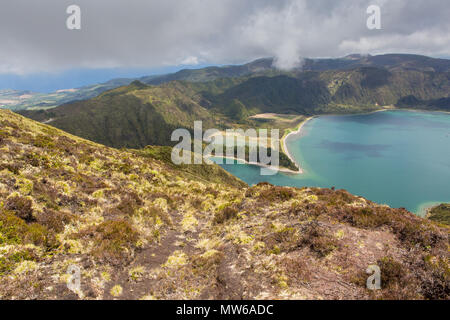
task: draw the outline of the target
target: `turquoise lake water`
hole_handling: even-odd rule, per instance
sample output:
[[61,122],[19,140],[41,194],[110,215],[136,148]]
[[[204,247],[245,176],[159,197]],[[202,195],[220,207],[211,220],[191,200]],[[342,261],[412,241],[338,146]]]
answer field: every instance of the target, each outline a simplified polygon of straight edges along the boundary
[[361,115],[337,116],[322,116],[308,121],[297,136],[290,136],[286,142],[290,152],[306,173],[299,175],[281,173],[271,176],[261,176],[259,166],[243,164],[226,164],[220,165],[234,175],[251,185],[264,181],[277,185],[302,187],[303,186],[334,187],[347,190],[352,193],[381,204],[387,204],[392,207],[402,207],[421,215],[425,207],[435,203],[450,202],[450,114],[435,112],[419,112],[395,110]]

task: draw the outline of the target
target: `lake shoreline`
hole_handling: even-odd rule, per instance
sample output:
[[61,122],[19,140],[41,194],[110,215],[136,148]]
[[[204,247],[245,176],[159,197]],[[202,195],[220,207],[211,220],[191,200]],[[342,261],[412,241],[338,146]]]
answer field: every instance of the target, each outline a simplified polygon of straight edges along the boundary
[[[270,169],[279,171],[279,172],[298,175],[306,173],[302,167],[292,155],[289,151],[289,149],[286,142],[288,138],[294,138],[301,133],[303,126],[309,121],[319,117],[328,116],[345,116],[364,115],[388,111],[400,111],[433,112],[438,112],[443,113],[450,114],[450,112],[435,110],[435,111],[416,109],[397,108],[392,106],[384,106],[379,109],[371,111],[365,112],[345,114],[337,114],[332,113],[328,114],[314,115],[306,118],[299,123],[296,127],[286,129],[291,131],[283,136],[280,141],[281,146],[281,150],[289,159],[293,163],[300,169],[296,171],[281,166],[277,168],[259,163],[255,162],[249,162],[245,160],[234,157],[225,157],[227,156],[218,157],[216,158],[231,159],[238,161],[244,164],[253,165]],[[299,140],[302,137],[298,137]]]
[[[290,160],[292,162],[300,169],[298,171],[294,171],[287,169],[291,173],[300,174],[304,174],[304,170],[291,154],[287,146],[286,140],[291,136],[295,136],[301,133],[301,130],[306,123],[312,119],[321,117],[326,116],[343,116],[366,115],[380,112],[393,111],[421,112],[450,114],[450,112],[437,110],[410,109],[408,108],[398,108],[390,106],[385,106],[384,108],[367,112],[356,113],[346,114],[327,114],[317,115],[311,116],[305,119],[295,128],[289,130],[296,130],[290,132],[281,138],[281,142],[282,150]],[[297,138],[300,139],[301,137]]]
[[287,173],[292,174],[297,174],[301,173],[299,171],[295,171],[284,167],[276,167],[263,164],[256,162],[252,162],[234,157],[221,156],[217,156],[213,155],[212,158],[229,159],[240,162],[243,164],[258,166],[264,168],[265,168],[279,172]]
[[417,207],[419,208],[418,209],[416,214],[424,218],[428,218],[431,210],[441,204],[446,203],[446,201],[434,201],[432,202],[426,202]]
[[311,120],[324,116],[344,116],[348,115],[348,116],[360,114],[361,115],[369,114],[386,111],[395,110],[395,108],[386,108],[363,113],[347,114],[329,114],[315,115],[308,117],[299,123],[297,127],[292,129],[287,130],[295,130],[290,132],[281,138],[281,142],[282,152],[286,154],[286,156],[300,169],[297,171],[288,170],[292,173],[299,174],[304,174],[305,172],[301,166],[290,153],[286,142],[289,137],[294,137],[300,134],[302,129],[305,124]]
[[[387,203],[392,207],[404,207],[419,216],[425,217],[429,209],[441,203],[449,203],[448,196],[442,192],[448,185],[447,175],[448,171],[441,167],[439,162],[430,161],[430,167],[422,180],[412,173],[420,169],[417,159],[421,159],[412,145],[398,154],[398,160],[404,161],[397,178],[397,172],[393,169],[398,163],[391,163],[391,152],[397,157],[396,147],[383,151],[388,155],[380,160],[374,158],[381,156],[366,153],[374,149],[369,146],[390,143],[394,146],[398,143],[405,145],[402,141],[415,134],[422,125],[430,126],[429,121],[442,121],[445,125],[442,130],[438,125],[426,131],[427,137],[421,129],[419,135],[424,140],[418,139],[418,146],[424,150],[429,150],[431,155],[433,150],[438,150],[427,140],[436,141],[442,159],[448,159],[449,131],[449,112],[437,110],[422,110],[398,108],[384,108],[362,113],[355,113],[343,115],[324,114],[298,119],[297,124],[291,123],[292,127],[285,130],[280,148],[289,159],[297,165],[301,162],[303,175],[289,176],[280,171],[280,176],[267,181],[276,185],[309,186],[325,187],[337,185],[353,193],[378,203]],[[361,159],[354,167],[351,161],[344,161],[339,154],[330,154],[330,161],[338,166],[336,170],[331,171],[330,166],[322,161],[327,161],[328,155],[320,153],[310,149],[312,140],[315,144],[328,137],[339,137],[342,132],[345,139],[336,138],[342,145],[343,141],[351,146],[364,146],[361,138],[356,138],[360,132],[363,137],[368,133],[371,138],[368,149],[359,148],[349,152],[358,152],[368,157],[367,165],[373,168],[362,171],[364,167]],[[316,132],[316,122],[310,123],[308,127],[303,126],[314,118],[333,123],[344,122],[346,130],[342,131],[343,127],[326,126],[330,131]],[[381,177],[376,168],[385,169],[396,178]],[[248,176],[245,181],[249,183],[257,183],[265,177]],[[330,179],[321,181],[312,173],[315,169]],[[407,134],[403,131],[398,135],[391,132],[394,128],[401,130],[404,126],[412,132]],[[430,184],[437,185],[437,190],[421,190]],[[357,124],[360,120],[362,124],[372,124],[376,127],[363,126],[361,129]],[[358,115],[373,114],[366,119],[374,119],[369,122]],[[355,121],[339,118],[356,115]],[[245,167],[236,171],[236,177],[238,175]],[[355,131],[356,137],[351,133],[354,128],[360,131]],[[405,157],[410,151],[413,158]],[[372,183],[369,188],[364,180]],[[311,168],[307,165],[311,162],[315,166]],[[383,131],[375,130],[379,125]],[[391,124],[384,129],[384,123]],[[378,112],[394,111],[382,114]],[[432,198],[439,201],[430,201]]]
[[286,142],[289,137],[297,135],[301,133],[301,130],[305,124],[309,121],[313,119],[318,116],[312,116],[303,120],[294,131],[289,132],[287,135],[283,136],[281,140],[282,150],[290,160],[292,162],[299,168],[298,172],[295,173],[299,174],[303,174],[304,172],[303,168],[301,166],[290,153],[288,148]]

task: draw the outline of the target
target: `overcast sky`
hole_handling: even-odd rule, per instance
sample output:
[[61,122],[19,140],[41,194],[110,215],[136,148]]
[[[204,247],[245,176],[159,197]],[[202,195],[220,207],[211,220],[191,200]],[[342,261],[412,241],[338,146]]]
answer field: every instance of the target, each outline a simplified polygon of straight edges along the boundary
[[[78,68],[103,68],[126,67],[158,68],[175,65],[216,64],[228,64],[246,62],[256,58],[272,56],[276,57],[280,67],[289,68],[301,62],[300,57],[337,57],[352,53],[385,53],[390,52],[413,53],[442,57],[450,57],[450,9],[449,0],[276,0],[99,0],[0,0],[0,73],[26,74],[38,72],[50,72]],[[67,30],[66,25],[66,9],[71,3],[81,6],[81,30]],[[369,30],[366,26],[367,15],[366,10],[370,4],[380,4],[382,30]]]

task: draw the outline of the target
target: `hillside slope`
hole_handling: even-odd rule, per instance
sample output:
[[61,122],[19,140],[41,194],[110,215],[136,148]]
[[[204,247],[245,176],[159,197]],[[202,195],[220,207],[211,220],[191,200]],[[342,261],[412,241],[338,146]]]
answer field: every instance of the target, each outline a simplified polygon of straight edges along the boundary
[[[0,110],[0,299],[56,299],[72,298],[95,299],[329,299],[366,299],[377,298],[449,299],[448,228],[418,217],[404,210],[380,206],[342,190],[276,187],[263,183],[250,188],[218,167],[178,168],[166,162],[163,150],[153,147],[138,151],[113,149],[84,140],[5,110]],[[381,267],[382,290],[372,292],[365,289],[366,267],[376,263]],[[68,266],[77,265],[81,270],[81,289],[75,294],[67,288]]]
[[404,101],[405,97],[411,97],[424,103],[413,103],[408,107],[427,108],[437,110],[450,110],[450,105],[443,100],[440,106],[432,102],[437,99],[448,98],[450,91],[450,73],[440,73],[401,69],[393,70],[371,67],[361,67],[353,69],[316,72],[317,71],[302,72],[298,74],[253,77],[227,89],[211,98],[212,105],[219,109],[224,109],[235,100],[240,101],[246,109],[256,112],[295,113],[307,115],[314,115],[326,113],[343,113],[374,110],[383,106],[405,105]]
[[207,110],[201,106],[182,90],[186,88],[174,85],[157,87],[145,85],[136,81],[128,86],[118,88],[104,93],[94,99],[70,103],[50,110],[30,111],[22,111],[21,113],[36,120],[47,122],[51,125],[81,137],[107,145],[119,148],[123,147],[140,148],[149,145],[171,145],[170,138],[172,131],[178,128],[193,128],[194,120],[203,120],[205,126],[212,125],[212,118]]
[[195,82],[175,81],[157,86],[146,85],[136,80],[132,84],[108,91],[93,99],[71,103],[47,110],[31,111],[24,111],[20,113],[35,120],[42,121],[76,135],[110,146],[139,148],[148,145],[173,145],[170,140],[171,132],[178,127],[192,129],[194,121],[199,120],[203,121],[203,128],[216,128],[221,129],[239,126],[253,128],[258,125],[248,117],[260,113],[289,113],[308,116],[331,113],[340,114],[375,111],[385,106],[449,111],[450,72],[438,72],[399,68],[359,67],[347,70],[313,71],[287,74],[218,79],[206,82]]
[[444,203],[429,209],[427,214],[428,218],[429,219],[442,224],[450,225],[450,204],[446,203]]
[[[425,56],[409,54],[399,54],[365,55],[354,54],[339,58],[317,59],[305,58],[300,66],[291,71],[295,73],[305,71],[313,71],[348,70],[363,67],[370,67],[392,69],[392,70],[401,69],[429,72],[450,72],[450,60],[433,58]],[[273,58],[263,58],[241,65],[235,65],[216,67],[215,66],[198,69],[186,69],[170,74],[157,76],[143,77],[138,80],[148,84],[157,85],[175,80],[179,80],[193,82],[206,82],[222,78],[233,78],[247,76],[256,76],[268,73],[277,73],[278,75],[284,73],[276,69]]]
[[[296,77],[305,73],[311,72],[320,73],[328,71],[348,71],[361,68],[384,69],[395,72],[402,71],[413,71],[417,73],[423,73],[428,76],[433,74],[450,72],[450,59],[438,59],[424,56],[408,54],[388,54],[372,56],[355,54],[340,58],[320,59],[304,59],[302,65],[288,72],[276,69],[271,58],[259,59],[242,65],[214,66],[197,69],[184,69],[174,73],[159,75],[146,76],[136,79],[146,84],[159,85],[173,81],[186,81],[198,84],[209,83],[219,80],[219,82],[242,82],[242,79],[254,77],[288,75]],[[134,79],[124,79],[118,78],[106,82],[73,89],[61,90],[50,93],[38,93],[26,91],[0,90],[0,107],[14,110],[37,109],[46,109],[70,102],[94,98],[104,92],[122,86],[130,84]]]

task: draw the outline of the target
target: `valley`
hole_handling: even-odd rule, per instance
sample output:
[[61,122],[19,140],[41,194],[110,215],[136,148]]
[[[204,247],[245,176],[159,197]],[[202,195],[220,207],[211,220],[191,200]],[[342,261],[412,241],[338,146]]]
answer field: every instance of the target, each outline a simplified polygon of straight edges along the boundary
[[[81,137],[116,148],[142,148],[148,145],[158,145],[173,146],[169,135],[177,128],[185,128],[192,131],[194,121],[202,121],[204,129],[215,128],[220,130],[233,129],[263,128],[267,129],[278,128],[284,137],[302,119],[315,115],[365,113],[386,108],[381,106],[391,106],[435,110],[448,110],[449,74],[450,67],[447,60],[408,55],[386,55],[378,56],[344,58],[333,60],[307,60],[302,69],[284,72],[272,68],[272,59],[262,59],[240,66],[212,67],[195,70],[185,70],[166,76],[142,78],[131,83],[102,93],[91,99],[67,103],[55,108],[40,110],[25,110],[20,113],[35,120],[41,121]],[[283,168],[298,170],[298,165],[287,155],[282,143]]]

